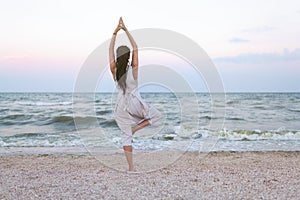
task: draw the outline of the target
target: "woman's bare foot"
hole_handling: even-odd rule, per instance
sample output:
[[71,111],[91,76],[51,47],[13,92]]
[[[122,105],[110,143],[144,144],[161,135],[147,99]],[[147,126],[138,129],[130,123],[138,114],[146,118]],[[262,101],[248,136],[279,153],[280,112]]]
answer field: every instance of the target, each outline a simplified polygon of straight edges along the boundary
[[134,168],[132,167],[130,167],[128,171],[129,172],[134,172]]

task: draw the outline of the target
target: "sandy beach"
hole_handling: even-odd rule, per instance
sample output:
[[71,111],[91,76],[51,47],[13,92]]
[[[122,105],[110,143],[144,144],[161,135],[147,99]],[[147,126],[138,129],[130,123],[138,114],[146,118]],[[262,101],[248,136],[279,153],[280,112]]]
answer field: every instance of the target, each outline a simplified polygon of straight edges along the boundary
[[[96,156],[88,155],[13,155],[1,156],[0,173],[1,182],[0,189],[0,199],[299,199],[300,181],[300,152],[220,152],[203,155],[189,152],[182,155],[173,163],[161,169],[135,174],[131,174],[108,167],[99,160],[107,160],[108,155],[100,155]],[[168,159],[172,153],[162,153],[161,157]],[[123,154],[114,154],[115,157],[123,158]],[[139,163],[136,167],[137,171],[142,168]],[[162,161],[153,159],[152,164]],[[119,163],[123,167],[127,166]]]

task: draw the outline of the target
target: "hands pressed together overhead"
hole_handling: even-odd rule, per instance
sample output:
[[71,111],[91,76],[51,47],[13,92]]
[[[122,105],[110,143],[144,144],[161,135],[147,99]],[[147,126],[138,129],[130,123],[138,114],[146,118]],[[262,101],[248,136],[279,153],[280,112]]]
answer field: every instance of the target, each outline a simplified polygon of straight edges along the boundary
[[127,31],[127,29],[125,25],[124,26],[124,21],[123,23],[122,17],[120,17],[118,26],[116,28],[113,34],[116,35],[119,30],[124,29],[122,30]]

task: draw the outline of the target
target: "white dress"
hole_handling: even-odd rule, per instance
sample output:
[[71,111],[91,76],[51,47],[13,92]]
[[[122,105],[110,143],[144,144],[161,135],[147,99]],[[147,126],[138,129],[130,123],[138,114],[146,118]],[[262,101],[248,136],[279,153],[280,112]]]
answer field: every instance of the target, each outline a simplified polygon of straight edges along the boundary
[[132,67],[128,66],[126,81],[126,87],[125,94],[123,94],[123,90],[118,85],[117,80],[116,83],[118,90],[118,95],[114,113],[116,121],[122,133],[122,140],[123,146],[132,146],[132,130],[131,128],[135,125],[140,123],[145,120],[149,120],[150,124],[156,122],[161,116],[160,112],[152,106],[151,106],[144,102],[140,95],[138,91],[138,87],[137,80],[134,79],[133,74]]

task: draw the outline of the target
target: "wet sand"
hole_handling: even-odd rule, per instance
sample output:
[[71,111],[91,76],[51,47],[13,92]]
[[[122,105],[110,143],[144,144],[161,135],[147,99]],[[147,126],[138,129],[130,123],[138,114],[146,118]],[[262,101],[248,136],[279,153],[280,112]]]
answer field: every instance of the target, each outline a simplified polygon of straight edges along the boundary
[[158,152],[153,154],[134,153],[137,174],[129,174],[125,172],[127,166],[124,155],[119,153],[90,155],[58,155],[52,154],[30,155],[6,155],[0,156],[0,199],[299,199],[300,183],[300,152],[221,152],[205,154],[193,153]]

